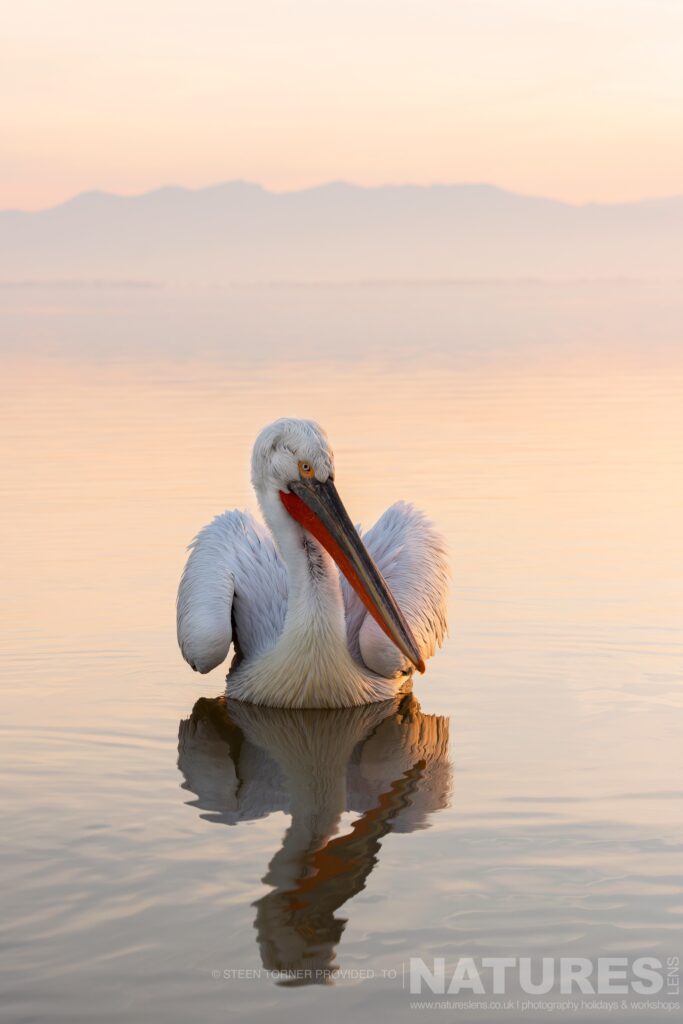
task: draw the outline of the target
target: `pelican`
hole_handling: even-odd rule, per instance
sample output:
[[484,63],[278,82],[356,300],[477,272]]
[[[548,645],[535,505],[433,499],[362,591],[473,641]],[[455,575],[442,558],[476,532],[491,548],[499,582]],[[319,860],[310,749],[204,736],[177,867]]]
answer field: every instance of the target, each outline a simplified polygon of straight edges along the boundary
[[180,582],[177,601],[177,637],[183,656],[194,670],[207,673],[225,660],[232,642],[235,654],[227,679],[227,695],[234,699],[272,707],[319,708],[349,707],[391,699],[409,686],[414,668],[424,673],[426,661],[445,638],[448,571],[444,541],[428,517],[406,502],[393,504],[363,538],[353,525],[335,488],[334,456],[325,432],[313,421],[284,418],[265,427],[257,437],[252,453],[251,478],[261,512],[270,533],[249,513],[235,510],[218,516],[195,536]]

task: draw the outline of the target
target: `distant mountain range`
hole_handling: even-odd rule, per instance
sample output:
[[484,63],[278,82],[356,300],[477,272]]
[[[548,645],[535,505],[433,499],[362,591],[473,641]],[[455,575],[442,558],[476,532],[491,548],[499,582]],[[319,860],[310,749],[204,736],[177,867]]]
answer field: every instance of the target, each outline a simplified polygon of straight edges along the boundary
[[0,211],[0,283],[36,281],[88,282],[101,280],[154,281],[168,283],[309,282],[471,279],[541,279],[638,277],[683,278],[683,196],[631,203],[572,205],[542,198],[518,195],[487,185],[358,187],[340,182],[289,193],[274,193],[250,183],[231,182],[197,190],[169,187],[131,198],[102,193],[85,193],[57,207],[38,212]]

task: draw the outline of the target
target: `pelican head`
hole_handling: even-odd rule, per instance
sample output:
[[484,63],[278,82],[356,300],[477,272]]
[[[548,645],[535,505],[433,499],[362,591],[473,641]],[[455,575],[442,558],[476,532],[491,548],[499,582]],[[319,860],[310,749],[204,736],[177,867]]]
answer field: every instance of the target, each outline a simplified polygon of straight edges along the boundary
[[311,536],[330,555],[377,623],[396,646],[420,672],[424,672],[424,664],[413,634],[389,588],[348,516],[334,484],[334,457],[327,436],[320,426],[312,421],[286,418],[278,420],[263,429],[255,441],[252,458],[252,482],[263,514],[284,557],[288,551],[305,546]]

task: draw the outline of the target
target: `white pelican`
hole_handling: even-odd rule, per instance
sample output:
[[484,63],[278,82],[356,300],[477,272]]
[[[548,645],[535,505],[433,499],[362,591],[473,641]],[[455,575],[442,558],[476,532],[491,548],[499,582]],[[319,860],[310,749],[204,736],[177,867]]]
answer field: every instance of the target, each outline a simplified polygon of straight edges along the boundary
[[404,501],[391,506],[362,540],[340,500],[334,482],[334,458],[326,434],[315,422],[282,418],[266,427],[257,437],[252,454],[252,483],[270,535],[248,512],[230,511],[218,516],[195,537],[179,586],[177,605],[177,635],[184,658],[195,670],[206,673],[224,661],[232,641],[236,653],[227,680],[229,698],[277,707],[347,707],[393,698],[406,684],[414,668],[424,672],[424,662],[441,644],[446,631],[447,564],[443,540],[426,516]]

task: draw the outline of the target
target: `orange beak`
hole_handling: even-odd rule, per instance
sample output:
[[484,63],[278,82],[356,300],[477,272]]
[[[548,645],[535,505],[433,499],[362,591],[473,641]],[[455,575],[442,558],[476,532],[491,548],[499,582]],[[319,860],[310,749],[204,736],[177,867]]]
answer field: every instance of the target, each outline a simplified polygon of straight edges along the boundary
[[289,491],[280,491],[280,499],[290,515],[314,537],[326,549],[370,613],[386,634],[418,671],[425,672],[425,667],[413,634],[394,597],[346,512],[331,477],[324,484],[313,477],[289,483]]

